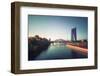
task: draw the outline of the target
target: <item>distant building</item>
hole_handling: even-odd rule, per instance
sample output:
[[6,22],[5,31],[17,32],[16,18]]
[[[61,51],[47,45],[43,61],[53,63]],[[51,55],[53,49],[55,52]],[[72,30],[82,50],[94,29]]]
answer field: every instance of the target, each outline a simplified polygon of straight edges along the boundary
[[77,35],[76,28],[72,28],[71,33],[71,41],[77,41]]

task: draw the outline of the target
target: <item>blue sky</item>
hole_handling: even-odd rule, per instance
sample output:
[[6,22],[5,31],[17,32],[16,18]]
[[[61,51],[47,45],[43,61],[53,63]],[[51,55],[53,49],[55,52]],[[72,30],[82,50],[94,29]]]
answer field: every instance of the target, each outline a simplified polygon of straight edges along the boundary
[[51,40],[60,39],[71,40],[71,29],[76,27],[77,29],[77,39],[79,40],[83,39],[87,39],[88,35],[88,18],[86,17],[79,17],[63,16],[52,16],[36,15],[28,15],[28,25],[29,29],[28,27],[29,33],[29,37],[37,35],[41,36],[39,37],[44,37],[48,39],[51,38]]

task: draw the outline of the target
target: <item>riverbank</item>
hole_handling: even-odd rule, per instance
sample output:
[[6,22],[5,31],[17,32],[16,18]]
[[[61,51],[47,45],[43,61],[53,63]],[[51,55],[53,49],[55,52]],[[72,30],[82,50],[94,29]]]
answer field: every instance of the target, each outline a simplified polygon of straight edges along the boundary
[[50,41],[48,39],[39,37],[38,35],[37,35],[33,37],[29,37],[28,40],[28,60],[30,60],[34,59],[44,51],[46,51],[50,45]]
[[76,46],[72,46],[74,45],[67,44],[66,46],[71,49],[78,52],[82,53],[87,55],[88,53],[88,49],[87,48],[83,48]]

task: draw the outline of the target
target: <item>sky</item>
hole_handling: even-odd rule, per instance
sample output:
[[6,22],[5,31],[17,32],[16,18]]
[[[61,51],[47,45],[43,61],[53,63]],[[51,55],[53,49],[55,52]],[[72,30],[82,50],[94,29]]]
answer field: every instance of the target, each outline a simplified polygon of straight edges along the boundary
[[67,40],[71,40],[71,30],[72,28],[76,28],[77,30],[76,29],[77,33],[77,40],[87,39],[88,35],[88,18],[86,17],[77,17],[71,16],[73,17],[69,16],[51,16],[47,15],[49,16],[43,15],[28,15],[28,28],[29,32],[28,36],[31,37],[35,37],[33,36],[38,35],[43,38],[47,38],[47,39],[51,38],[51,40],[62,39]]

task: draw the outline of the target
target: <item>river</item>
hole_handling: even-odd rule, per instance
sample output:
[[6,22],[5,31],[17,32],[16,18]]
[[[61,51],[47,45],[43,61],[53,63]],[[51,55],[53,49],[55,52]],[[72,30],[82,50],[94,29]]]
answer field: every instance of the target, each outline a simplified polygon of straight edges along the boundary
[[58,44],[54,45],[50,45],[48,49],[47,50],[42,52],[43,53],[39,53],[41,54],[37,56],[34,60],[52,60],[55,59],[53,60],[58,59],[72,59],[83,58],[87,58],[87,55],[85,55],[79,52],[77,52],[69,48],[65,45],[61,44]]

